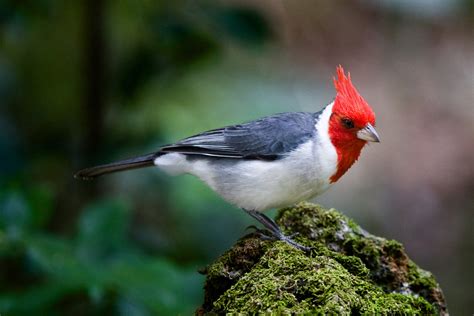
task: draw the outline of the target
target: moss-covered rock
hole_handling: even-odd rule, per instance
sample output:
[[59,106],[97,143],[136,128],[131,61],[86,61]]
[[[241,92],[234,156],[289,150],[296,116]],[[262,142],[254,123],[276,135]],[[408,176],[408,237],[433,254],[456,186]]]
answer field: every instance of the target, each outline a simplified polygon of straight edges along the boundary
[[441,289],[431,274],[419,268],[409,259],[400,243],[371,235],[345,216],[333,209],[327,210],[319,206],[307,203],[302,203],[292,208],[281,209],[277,217],[277,222],[287,234],[299,233],[295,238],[301,244],[311,246],[312,250],[307,253],[296,249],[281,241],[264,241],[254,234],[247,235],[232,248],[205,269],[206,279],[204,304],[197,310],[198,314],[231,312],[293,314],[384,315],[429,315],[434,314],[447,315],[447,308]]

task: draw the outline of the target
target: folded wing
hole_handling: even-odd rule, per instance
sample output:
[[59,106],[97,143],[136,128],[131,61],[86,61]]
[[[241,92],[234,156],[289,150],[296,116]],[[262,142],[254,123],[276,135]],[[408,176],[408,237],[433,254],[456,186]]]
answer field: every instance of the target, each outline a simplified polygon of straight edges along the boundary
[[198,155],[227,158],[271,160],[279,159],[313,137],[315,133],[315,121],[319,113],[294,112],[290,113],[283,113],[270,116],[254,121],[242,124],[230,126],[205,132],[182,140],[174,144],[168,145],[161,148],[159,152],[176,152],[191,155]]

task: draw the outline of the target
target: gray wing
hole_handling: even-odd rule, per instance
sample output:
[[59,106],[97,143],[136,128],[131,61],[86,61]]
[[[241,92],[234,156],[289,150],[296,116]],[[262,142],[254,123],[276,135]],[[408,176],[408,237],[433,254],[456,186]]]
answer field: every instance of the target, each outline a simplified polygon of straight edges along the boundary
[[258,120],[242,124],[230,126],[205,132],[182,140],[174,144],[168,145],[161,148],[160,152],[177,152],[192,155],[199,155],[228,158],[272,160],[279,159],[311,138],[315,132],[315,121],[320,113],[292,112],[278,114],[262,118]]

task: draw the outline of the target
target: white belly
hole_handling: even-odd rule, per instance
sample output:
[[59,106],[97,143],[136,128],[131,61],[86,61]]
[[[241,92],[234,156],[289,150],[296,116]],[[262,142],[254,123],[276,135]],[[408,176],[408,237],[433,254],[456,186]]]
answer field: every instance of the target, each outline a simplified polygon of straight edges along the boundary
[[332,112],[333,102],[324,109],[315,126],[316,132],[314,138],[303,144],[283,158],[275,161],[266,161],[207,157],[201,156],[187,156],[177,153],[171,153],[158,157],[155,161],[155,165],[167,172],[173,174],[188,173],[197,176],[207,184],[227,201],[242,208],[261,211],[271,208],[288,206],[298,202],[312,198],[326,191],[330,186],[330,178],[337,170],[337,153],[329,138],[328,129],[329,118]]
[[200,178],[227,201],[241,208],[260,211],[272,208],[288,206],[316,196],[327,190],[330,186],[329,178],[335,171],[337,156],[335,152],[330,152],[322,158],[320,154],[315,155],[321,145],[313,141],[309,141],[283,159],[271,161],[212,158],[199,156],[188,158],[184,155],[176,153],[167,154],[156,159],[155,164],[162,169],[170,173],[190,173]]

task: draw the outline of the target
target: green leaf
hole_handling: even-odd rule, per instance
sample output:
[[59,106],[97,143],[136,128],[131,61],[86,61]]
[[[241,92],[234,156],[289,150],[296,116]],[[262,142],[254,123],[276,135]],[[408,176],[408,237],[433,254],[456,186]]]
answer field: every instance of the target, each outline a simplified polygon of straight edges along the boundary
[[38,228],[46,224],[52,212],[53,196],[52,192],[47,188],[40,185],[24,188],[20,185],[10,184],[10,187],[3,189],[3,192],[0,191],[0,228],[4,228],[10,238],[18,238],[22,232]]
[[126,235],[130,216],[128,208],[121,202],[114,200],[105,200],[96,203],[86,208],[79,221],[79,225],[77,239],[77,250],[80,257],[86,260],[100,260],[109,257],[113,257],[122,249],[127,247]]
[[201,298],[201,291],[203,279],[194,269],[181,268],[170,262],[161,258],[154,259],[145,257],[137,257],[136,260],[118,263],[111,268],[108,276],[109,282],[115,284],[119,293],[122,295],[124,300],[128,302],[133,302],[133,305],[141,305],[145,306],[155,314],[172,315],[180,313],[189,314],[193,312],[195,307],[199,305]]
[[31,210],[24,196],[20,192],[14,191],[6,191],[0,198],[0,228],[4,229],[8,237],[14,239],[18,239],[27,225],[30,220]]

